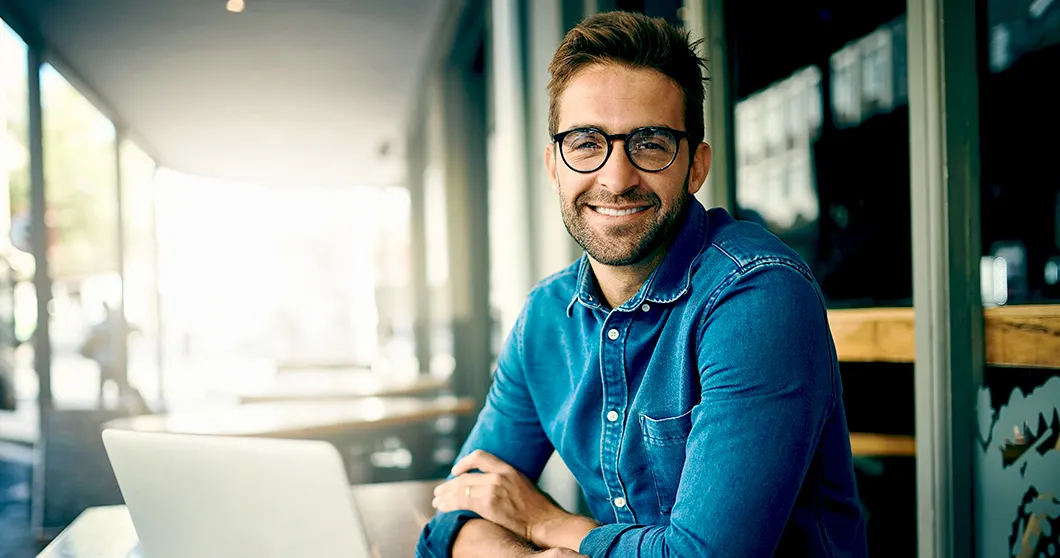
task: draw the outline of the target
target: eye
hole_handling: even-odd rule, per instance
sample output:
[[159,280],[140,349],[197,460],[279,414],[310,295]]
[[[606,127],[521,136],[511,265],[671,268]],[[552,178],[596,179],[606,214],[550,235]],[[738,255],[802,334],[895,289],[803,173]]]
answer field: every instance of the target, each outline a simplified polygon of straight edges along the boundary
[[598,133],[586,130],[587,131],[574,131],[567,136],[564,142],[564,147],[569,151],[593,151],[603,148],[603,140]]
[[651,130],[645,130],[633,135],[631,149],[635,151],[640,151],[644,152],[657,151],[669,153],[673,151],[675,144],[673,137],[669,134],[663,131]]

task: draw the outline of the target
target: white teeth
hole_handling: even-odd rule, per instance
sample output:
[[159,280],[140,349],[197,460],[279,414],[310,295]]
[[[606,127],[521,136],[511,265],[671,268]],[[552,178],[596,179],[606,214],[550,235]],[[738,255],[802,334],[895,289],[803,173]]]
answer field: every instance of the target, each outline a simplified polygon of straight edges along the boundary
[[592,207],[595,211],[601,214],[611,216],[623,216],[641,212],[648,207],[642,207],[619,210],[610,208],[600,207]]

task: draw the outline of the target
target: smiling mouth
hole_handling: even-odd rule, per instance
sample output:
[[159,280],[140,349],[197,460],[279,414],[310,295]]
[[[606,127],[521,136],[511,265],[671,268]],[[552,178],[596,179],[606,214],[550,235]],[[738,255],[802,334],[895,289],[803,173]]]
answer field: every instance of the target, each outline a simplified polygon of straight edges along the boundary
[[588,206],[595,212],[603,215],[617,217],[630,215],[642,212],[650,207],[648,206],[620,209],[594,206],[593,206]]

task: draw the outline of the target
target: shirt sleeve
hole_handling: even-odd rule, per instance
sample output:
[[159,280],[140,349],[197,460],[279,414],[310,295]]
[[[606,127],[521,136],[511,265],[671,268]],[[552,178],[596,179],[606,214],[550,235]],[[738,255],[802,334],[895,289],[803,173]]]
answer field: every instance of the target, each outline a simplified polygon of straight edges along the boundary
[[692,409],[692,428],[686,444],[686,456],[669,525],[609,524],[595,529],[583,540],[579,551],[591,557],[770,556],[776,548],[811,463],[822,430],[835,404],[835,361],[825,308],[815,283],[790,265],[773,261],[742,272],[721,290],[714,304],[707,311],[701,324],[697,349],[702,401]]
[[[511,465],[536,484],[546,463],[553,451],[553,446],[545,434],[528,389],[524,372],[523,345],[522,341],[527,311],[525,307],[503,347],[484,406],[456,461],[478,448],[492,454]],[[430,520],[421,533],[417,549],[417,558],[444,558],[450,556],[453,543],[460,528],[469,520],[480,516],[470,511],[457,510],[438,514]]]

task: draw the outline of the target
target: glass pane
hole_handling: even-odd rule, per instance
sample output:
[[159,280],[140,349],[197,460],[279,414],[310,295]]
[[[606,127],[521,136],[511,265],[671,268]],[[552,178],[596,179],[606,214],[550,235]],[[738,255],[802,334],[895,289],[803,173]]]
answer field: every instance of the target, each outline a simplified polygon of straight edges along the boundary
[[[450,259],[447,201],[445,186],[445,137],[441,102],[438,90],[432,90],[427,121],[427,160],[423,175],[426,243],[426,260],[429,306],[428,317],[430,360],[423,369],[438,377],[448,377],[455,370],[452,297],[449,263]],[[454,448],[452,458],[456,458]]]
[[125,368],[121,358],[121,341],[119,308],[120,294],[118,259],[115,131],[110,121],[50,65],[41,67],[41,98],[43,114],[43,138],[49,268],[53,283],[53,299],[51,303],[52,386],[56,407],[79,408],[117,405],[120,389],[125,380]]
[[[289,244],[301,244],[285,224],[286,212],[277,213],[277,205],[264,187],[187,175],[160,168],[154,180],[159,263],[158,286],[162,304],[164,371],[162,387],[169,409],[196,404],[215,392],[237,393],[249,383],[269,381],[275,370],[271,352],[283,353],[297,335],[293,334],[273,340],[271,329],[277,325],[288,326],[283,332],[299,330],[299,320],[279,314],[285,303],[302,292],[282,289],[283,276],[300,268],[300,263],[291,262]],[[303,208],[292,208],[291,216],[305,215]]]
[[161,169],[156,179],[160,295],[162,302],[165,393],[170,408],[195,405],[210,397],[230,398],[259,393],[273,385],[279,369],[355,371],[364,367],[388,376],[417,371],[410,346],[411,324],[408,289],[409,260],[408,231],[409,209],[407,192],[400,188],[352,187],[274,187],[199,177]]
[[156,242],[154,222],[154,188],[155,162],[133,142],[124,139],[120,145],[123,232],[124,240],[124,307],[126,318],[133,333],[128,339],[128,371],[130,384],[136,387],[148,401],[157,401],[161,398],[159,370],[159,330],[157,289],[155,268],[156,262]]
[[27,49],[22,40],[5,24],[0,21],[0,108],[3,112],[3,132],[0,136],[0,447],[10,451],[0,451],[0,556],[30,554],[38,547],[31,533],[31,498],[33,482],[33,454],[28,451],[24,457],[9,449],[29,448],[38,441],[37,377],[34,370],[31,336],[35,328],[36,300],[33,282],[34,260],[31,254],[30,229],[27,75]]
[[766,22],[755,15],[755,8],[734,3],[729,9],[735,46],[734,70],[736,94],[735,117],[737,159],[736,212],[739,218],[758,222],[796,249],[812,268],[831,307],[911,306],[912,293],[908,137],[904,2],[875,3],[872,9],[817,9],[804,6],[784,8],[784,17]]
[[38,388],[33,368],[31,343],[20,348],[19,340],[28,341],[34,328],[36,308],[33,283],[34,261],[31,255],[30,235],[29,159],[28,146],[27,53],[25,44],[9,27],[0,23],[0,107],[3,111],[5,126],[0,142],[0,249],[0,410],[12,410],[16,405],[16,399],[30,400],[36,397]]
[[422,367],[416,362],[413,302],[411,276],[411,244],[410,199],[408,190],[403,187],[385,187],[379,191],[376,203],[378,214],[387,218],[377,220],[374,247],[375,301],[379,314],[377,332],[379,346],[374,365],[381,371],[388,374],[416,375]]
[[980,557],[1009,556],[1055,556],[1060,534],[1060,503],[1057,498],[1060,487],[1060,378],[1054,371],[1005,367],[989,367],[986,374],[986,384],[979,393],[979,437],[977,441],[978,475],[976,490],[977,548]]
[[986,315],[987,358],[990,362],[978,397],[976,545],[979,556],[1060,556],[1060,352],[1057,348],[1056,324],[1060,319],[1060,176],[1054,158],[1060,144],[1054,131],[1060,124],[1060,105],[1053,85],[1060,62],[1060,4],[1046,0],[988,0],[980,50],[989,58],[980,76],[981,208],[982,236],[981,289]]
[[982,195],[982,233],[984,266],[983,285],[984,301],[986,305],[1060,301],[1060,177],[1055,160],[1056,151],[1060,144],[1055,133],[1060,124],[1060,105],[1053,85],[1060,57],[1060,4],[1040,1],[1005,2],[994,0],[988,3],[987,49],[990,71],[983,74],[981,99]]
[[[912,273],[908,104],[906,82],[905,1],[892,0],[869,3],[771,3],[767,16],[755,2],[725,2],[735,93],[736,217],[761,224],[797,251],[808,263],[821,286],[831,312],[851,307],[912,306]],[[848,426],[851,431],[859,493],[865,512],[871,554],[885,556],[916,555],[915,458],[913,454],[914,414],[913,365],[909,363],[841,362]],[[874,324],[842,321],[856,328],[872,329]]]

